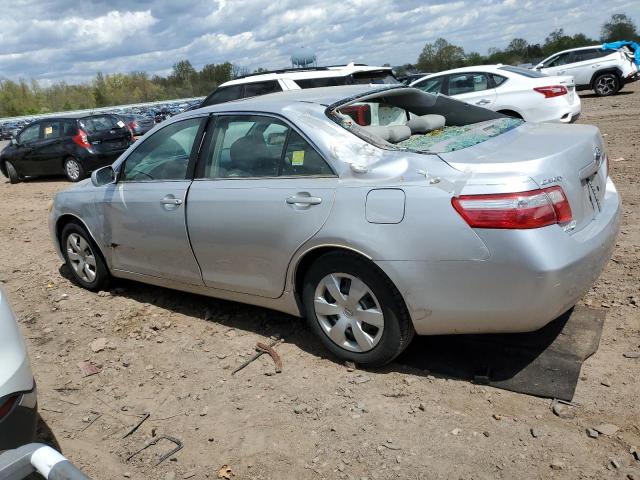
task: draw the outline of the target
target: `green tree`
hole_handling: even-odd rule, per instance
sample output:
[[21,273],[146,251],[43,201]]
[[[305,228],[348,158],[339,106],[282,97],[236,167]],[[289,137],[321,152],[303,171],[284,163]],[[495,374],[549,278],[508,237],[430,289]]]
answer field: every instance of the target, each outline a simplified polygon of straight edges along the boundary
[[527,50],[529,45],[528,41],[522,38],[514,38],[507,47],[507,51],[520,56],[521,58],[525,58],[527,54]]
[[591,45],[598,42],[581,33],[576,34],[572,36],[567,35],[564,33],[564,29],[560,28],[553,31],[546,37],[545,42],[542,48],[543,53],[547,56],[559,51]]
[[601,31],[601,42],[610,42],[622,40],[640,41],[640,37],[635,24],[626,14],[618,13],[612,15],[608,22],[603,24]]
[[465,54],[463,48],[449,43],[448,41],[442,38],[438,38],[434,43],[427,43],[424,47],[418,58],[416,65],[420,71],[432,72],[436,72],[458,67],[464,65]]
[[93,95],[95,100],[96,106],[100,107],[108,105],[109,103],[107,88],[104,78],[103,74],[99,71],[94,82]]

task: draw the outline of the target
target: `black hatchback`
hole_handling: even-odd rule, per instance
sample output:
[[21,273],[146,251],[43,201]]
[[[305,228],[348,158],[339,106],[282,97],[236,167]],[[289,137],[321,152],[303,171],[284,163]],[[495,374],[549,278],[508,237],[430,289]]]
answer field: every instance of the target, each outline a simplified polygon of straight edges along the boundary
[[9,179],[11,183],[16,183],[26,176],[54,175],[64,173],[70,181],[76,182],[86,177],[91,171],[111,163],[128,148],[134,137],[129,127],[115,115],[109,114],[94,114],[96,115],[70,116],[43,119],[33,122],[20,131],[0,153],[0,172]]

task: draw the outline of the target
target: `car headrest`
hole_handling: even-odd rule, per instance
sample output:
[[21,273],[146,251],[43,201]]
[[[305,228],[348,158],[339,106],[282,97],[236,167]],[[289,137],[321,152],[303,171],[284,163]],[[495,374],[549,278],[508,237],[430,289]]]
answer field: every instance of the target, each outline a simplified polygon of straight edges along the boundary
[[405,140],[411,137],[411,130],[408,126],[404,125],[397,125],[393,126],[387,127],[389,131],[389,143],[397,143],[401,141]]
[[363,126],[362,128],[367,132],[372,135],[380,138],[388,142],[390,133],[388,127],[380,126]]
[[412,134],[420,134],[435,130],[444,127],[446,121],[443,115],[429,114],[411,118],[411,119],[406,122],[406,126],[410,128]]
[[394,125],[392,126],[368,126],[362,127],[363,129],[372,135],[376,136],[390,143],[397,143],[411,137],[411,129],[405,125]]

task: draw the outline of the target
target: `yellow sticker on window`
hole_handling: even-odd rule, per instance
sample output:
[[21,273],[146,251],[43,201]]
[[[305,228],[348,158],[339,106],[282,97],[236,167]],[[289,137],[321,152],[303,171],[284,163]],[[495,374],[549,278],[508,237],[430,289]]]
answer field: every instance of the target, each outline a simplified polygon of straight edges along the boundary
[[45,127],[45,131],[44,132],[45,136],[51,135],[53,133],[53,129],[52,126],[47,126],[49,127]]
[[292,158],[292,165],[295,166],[302,166],[304,163],[304,151],[293,151]]

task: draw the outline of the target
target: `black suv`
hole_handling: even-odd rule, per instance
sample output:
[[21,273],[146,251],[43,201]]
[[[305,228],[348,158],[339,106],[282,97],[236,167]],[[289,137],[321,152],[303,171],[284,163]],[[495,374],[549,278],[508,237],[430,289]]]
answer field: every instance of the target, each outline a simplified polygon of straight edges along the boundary
[[127,149],[133,140],[132,132],[125,123],[113,114],[96,114],[95,115],[69,116],[43,119],[33,122],[21,130],[11,142],[0,154],[0,172],[9,179],[11,183],[16,183],[26,176],[52,175],[64,173],[70,181],[76,182],[84,178],[93,170],[112,163],[122,153]]

